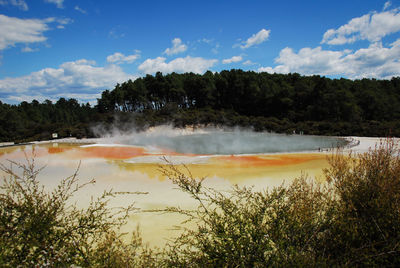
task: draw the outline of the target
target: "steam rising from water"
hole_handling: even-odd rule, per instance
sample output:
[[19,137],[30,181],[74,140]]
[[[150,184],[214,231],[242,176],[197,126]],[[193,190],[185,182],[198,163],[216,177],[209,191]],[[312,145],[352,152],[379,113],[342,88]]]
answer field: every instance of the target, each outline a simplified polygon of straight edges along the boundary
[[187,154],[218,155],[243,154],[252,154],[305,151],[316,150],[320,148],[331,148],[345,145],[346,141],[336,137],[313,136],[303,135],[287,135],[236,129],[226,130],[211,128],[193,130],[176,129],[166,126],[160,126],[145,132],[136,132],[128,134],[113,133],[107,139],[115,143],[147,147],[149,151],[162,149]]

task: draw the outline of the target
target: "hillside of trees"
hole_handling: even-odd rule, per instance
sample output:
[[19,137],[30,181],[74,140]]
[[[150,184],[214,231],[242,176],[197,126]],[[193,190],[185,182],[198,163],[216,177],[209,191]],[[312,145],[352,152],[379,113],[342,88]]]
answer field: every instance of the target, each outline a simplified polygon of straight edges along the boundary
[[96,119],[96,109],[87,104],[79,104],[77,100],[71,99],[60,98],[55,104],[48,100],[41,103],[35,100],[30,103],[24,101],[17,105],[11,105],[0,102],[0,141],[8,141],[23,142],[33,140],[48,140],[54,132],[59,133],[59,137],[67,137],[71,136],[80,137],[87,136],[90,132],[89,123]]
[[90,128],[96,124],[103,124],[106,128],[116,125],[122,129],[134,126],[141,128],[168,123],[177,127],[200,124],[206,125],[250,127],[257,131],[272,131],[282,133],[302,132],[306,134],[331,135],[400,136],[400,76],[389,80],[364,79],[360,80],[334,79],[318,76],[302,76],[296,73],[290,74],[274,74],[237,70],[231,70],[218,73],[207,72],[202,75],[191,73],[165,75],[158,73],[115,85],[115,89],[103,91],[94,108],[87,104],[79,104],[77,100],[60,98],[55,104],[47,100],[42,103],[34,100],[30,103],[23,102],[18,105],[0,104],[0,140],[5,141],[14,140],[47,139],[52,132],[58,132],[61,137],[71,136],[90,137],[94,135]]

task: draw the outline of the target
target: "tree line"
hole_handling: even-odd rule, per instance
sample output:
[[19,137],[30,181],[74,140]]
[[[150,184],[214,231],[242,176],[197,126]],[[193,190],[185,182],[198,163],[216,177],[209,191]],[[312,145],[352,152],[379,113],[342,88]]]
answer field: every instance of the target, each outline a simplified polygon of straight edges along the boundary
[[61,98],[55,103],[48,100],[41,103],[34,99],[31,103],[24,101],[17,105],[12,105],[0,102],[0,141],[9,141],[22,142],[32,140],[46,140],[50,138],[52,133],[59,133],[59,137],[67,137],[71,136],[80,137],[86,136],[90,131],[89,123],[95,118],[96,110],[88,104],[79,104],[76,99],[69,99]]
[[114,89],[103,91],[95,106],[79,104],[75,99],[61,99],[54,104],[47,100],[41,104],[34,100],[30,103],[24,102],[18,105],[11,105],[0,103],[0,122],[2,129],[0,136],[2,140],[13,137],[31,137],[39,135],[44,131],[57,130],[64,135],[75,134],[91,137],[90,123],[96,122],[108,125],[119,123],[121,127],[134,124],[139,127],[143,127],[167,123],[171,123],[179,127],[192,124],[252,127],[256,130],[293,133],[301,131],[306,134],[383,136],[400,135],[400,77],[395,77],[390,80],[364,79],[359,80],[339,79],[332,79],[316,75],[312,76],[302,76],[296,73],[286,74],[277,74],[261,73],[233,69],[229,71],[213,72],[208,71],[202,75],[191,73],[178,74],[174,73],[164,75],[160,72],[116,85]]

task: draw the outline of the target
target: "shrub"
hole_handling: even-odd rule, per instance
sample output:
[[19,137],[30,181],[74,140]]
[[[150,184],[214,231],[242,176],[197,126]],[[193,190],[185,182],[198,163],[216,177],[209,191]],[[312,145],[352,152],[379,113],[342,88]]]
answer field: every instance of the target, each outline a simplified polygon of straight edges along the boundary
[[194,179],[189,172],[184,172],[172,165],[161,170],[182,190],[198,201],[199,207],[192,212],[174,207],[165,209],[166,211],[183,214],[198,225],[196,229],[183,229],[183,234],[170,244],[166,255],[168,265],[183,267],[202,267],[206,266],[219,267],[304,266],[398,266],[400,262],[400,162],[398,150],[391,139],[373,150],[359,155],[337,153],[330,157],[330,167],[324,171],[326,182],[319,184],[303,175],[287,187],[281,186],[268,191],[255,191],[251,188],[235,186],[229,193],[223,193],[203,186],[203,180]]
[[335,194],[331,207],[334,212],[332,216],[332,226],[327,234],[325,243],[331,259],[346,266],[362,265],[387,266],[400,266],[400,158],[399,151],[393,140],[389,139],[368,152],[357,156],[352,155],[348,156],[337,154],[330,158],[330,168],[325,171],[325,176]]
[[72,265],[78,265],[84,267],[116,267],[131,266],[146,260],[149,250],[142,245],[139,235],[135,232],[131,243],[127,244],[123,242],[121,234],[117,234],[119,229],[126,221],[130,213],[137,210],[132,204],[124,208],[113,208],[108,205],[109,201],[117,195],[124,194],[141,194],[139,193],[120,193],[106,190],[98,199],[92,199],[87,209],[78,209],[71,201],[71,197],[84,187],[95,182],[94,180],[79,185],[77,178],[79,167],[73,175],[62,180],[54,190],[48,191],[39,183],[37,176],[42,169],[36,169],[34,159],[27,159],[26,165],[10,161],[10,166],[0,165],[0,169],[6,174],[0,188],[0,266],[5,267],[66,267]]
[[252,188],[235,186],[229,194],[224,194],[213,189],[204,187],[201,180],[196,180],[172,165],[161,170],[182,190],[186,192],[199,202],[199,207],[193,211],[182,210],[178,208],[168,208],[167,211],[180,213],[188,216],[188,220],[197,223],[197,229],[184,229],[184,233],[171,244],[168,253],[168,264],[172,266],[184,267],[188,266],[201,267],[209,266],[218,267],[258,267],[282,265],[316,265],[321,263],[322,256],[317,255],[314,249],[318,244],[319,235],[329,227],[325,213],[330,194],[322,189],[322,185],[309,181],[304,176],[294,181],[290,187],[279,186],[269,191],[256,192]]

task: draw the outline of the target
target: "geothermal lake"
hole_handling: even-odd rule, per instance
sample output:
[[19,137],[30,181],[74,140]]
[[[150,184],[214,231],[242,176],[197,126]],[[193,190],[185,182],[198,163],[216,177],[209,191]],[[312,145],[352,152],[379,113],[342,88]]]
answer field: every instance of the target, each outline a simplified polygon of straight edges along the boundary
[[[113,133],[104,138],[88,141],[70,140],[46,142],[31,145],[0,148],[0,162],[7,165],[7,160],[22,162],[34,152],[37,167],[46,166],[39,176],[39,180],[51,190],[61,179],[72,175],[80,163],[79,180],[83,183],[95,178],[96,184],[85,188],[74,198],[79,206],[87,206],[91,196],[97,196],[107,189],[118,191],[135,191],[148,192],[148,194],[121,198],[114,200],[114,205],[121,206],[134,202],[137,207],[144,210],[153,209],[162,209],[168,206],[179,206],[183,208],[194,208],[197,204],[185,194],[179,191],[158,169],[165,164],[165,158],[174,164],[184,164],[195,177],[206,177],[204,185],[225,191],[230,189],[233,184],[252,186],[257,190],[269,188],[288,182],[305,172],[311,177],[317,178],[322,175],[322,169],[328,166],[326,150],[345,145],[346,141],[340,138],[299,135],[283,135],[236,130],[226,131],[212,129],[178,130],[167,127],[157,127],[146,132],[126,134]],[[153,245],[163,245],[167,238],[177,234],[173,227],[185,219],[177,215],[150,213],[135,213],[123,231],[131,231],[139,224],[145,241]]]

